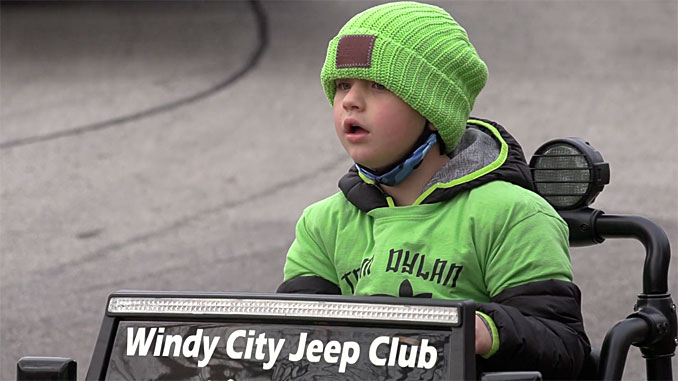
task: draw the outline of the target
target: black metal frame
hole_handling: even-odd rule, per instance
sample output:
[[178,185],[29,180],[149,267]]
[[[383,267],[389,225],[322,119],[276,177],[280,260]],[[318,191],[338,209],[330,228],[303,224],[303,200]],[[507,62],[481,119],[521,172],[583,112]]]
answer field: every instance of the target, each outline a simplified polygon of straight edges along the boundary
[[675,353],[678,342],[678,328],[675,305],[668,290],[668,275],[670,256],[670,247],[667,235],[658,225],[646,218],[632,215],[608,215],[599,210],[588,208],[582,208],[577,210],[558,211],[570,227],[570,242],[572,246],[583,246],[601,243],[607,238],[634,238],[641,242],[647,251],[643,271],[643,291],[638,296],[633,313],[609,330],[604,340],[600,355],[600,361],[597,371],[600,378],[606,380],[621,380],[627,355],[630,345],[638,346],[646,361],[647,380],[673,380],[671,358]]
[[676,315],[676,307],[668,291],[668,272],[671,253],[668,237],[661,227],[644,217],[629,215],[607,215],[602,211],[588,207],[610,179],[609,165],[603,161],[602,155],[583,139],[574,137],[551,140],[539,147],[530,161],[530,166],[533,173],[540,170],[557,170],[563,168],[534,168],[537,159],[546,156],[543,152],[554,145],[559,144],[569,145],[578,150],[587,161],[588,167],[581,169],[589,170],[591,175],[590,187],[586,195],[575,204],[567,207],[554,206],[568,225],[570,246],[588,246],[602,243],[608,238],[634,238],[642,243],[646,251],[646,256],[643,269],[643,291],[638,296],[633,313],[610,329],[606,335],[597,362],[596,377],[606,380],[621,380],[627,355],[631,345],[638,346],[646,361],[647,380],[672,380],[672,367],[670,359],[675,353],[678,342],[678,327]]

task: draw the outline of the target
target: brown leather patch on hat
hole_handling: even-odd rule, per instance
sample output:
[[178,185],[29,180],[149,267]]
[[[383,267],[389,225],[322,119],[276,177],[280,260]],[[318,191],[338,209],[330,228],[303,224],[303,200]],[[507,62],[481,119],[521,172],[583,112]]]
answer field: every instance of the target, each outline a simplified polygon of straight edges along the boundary
[[370,35],[346,35],[341,37],[338,43],[336,58],[336,68],[361,67],[371,67],[372,53],[376,36]]

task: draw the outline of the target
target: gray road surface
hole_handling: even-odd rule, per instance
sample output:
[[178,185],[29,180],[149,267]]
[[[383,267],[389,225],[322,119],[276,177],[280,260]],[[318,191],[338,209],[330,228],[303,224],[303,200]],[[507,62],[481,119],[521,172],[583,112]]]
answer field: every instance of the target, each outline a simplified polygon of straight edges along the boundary
[[[284,254],[293,237],[293,227],[304,206],[336,192],[336,181],[351,164],[334,136],[330,110],[318,80],[327,42],[351,15],[373,4],[365,2],[264,2],[270,40],[258,64],[232,85],[181,106],[173,103],[213,88],[240,71],[258,47],[257,18],[245,2],[102,2],[1,4],[0,109],[0,380],[13,379],[15,362],[23,355],[58,355],[76,358],[83,378],[109,292],[122,289],[236,291],[272,291],[280,281]],[[472,114],[500,121],[521,141],[528,156],[546,139],[565,136],[585,136],[612,166],[612,181],[595,205],[608,212],[646,215],[662,225],[678,248],[678,100],[677,3],[673,1],[495,1],[439,3],[462,23],[490,69],[490,79]],[[641,283],[642,247],[632,240],[572,251],[576,280],[581,287],[587,329],[594,344],[599,345],[608,327],[630,313]],[[644,378],[643,363],[635,348],[629,357],[625,379]],[[145,117],[118,119],[164,105],[173,105]],[[675,255],[669,284],[676,294]]]

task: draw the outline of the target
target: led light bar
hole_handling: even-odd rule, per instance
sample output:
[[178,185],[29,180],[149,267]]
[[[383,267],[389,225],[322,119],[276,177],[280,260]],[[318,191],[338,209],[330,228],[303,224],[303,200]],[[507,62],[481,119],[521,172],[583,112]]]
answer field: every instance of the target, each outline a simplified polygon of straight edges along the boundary
[[602,155],[583,139],[571,137],[551,140],[538,148],[529,163],[531,169],[536,190],[544,198],[557,210],[575,209],[585,207],[591,204],[609,181],[610,171],[608,163],[604,162]]
[[109,302],[108,312],[126,314],[175,314],[220,315],[253,316],[251,315],[308,318],[315,318],[333,320],[344,320],[348,319],[391,322],[395,321],[404,322],[414,322],[434,324],[459,325],[459,308],[452,306],[394,305],[384,304],[337,302],[326,302],[295,300],[255,299],[201,298],[161,297],[112,297]]

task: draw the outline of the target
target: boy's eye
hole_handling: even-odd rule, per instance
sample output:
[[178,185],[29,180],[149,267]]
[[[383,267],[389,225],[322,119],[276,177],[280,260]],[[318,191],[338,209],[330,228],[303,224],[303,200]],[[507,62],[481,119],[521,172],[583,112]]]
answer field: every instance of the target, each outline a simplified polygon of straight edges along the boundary
[[373,81],[372,85],[375,89],[382,90],[388,90],[384,85],[374,82]]
[[337,90],[346,90],[350,89],[350,83],[346,82],[341,82],[340,81],[336,82],[336,86],[335,84]]

